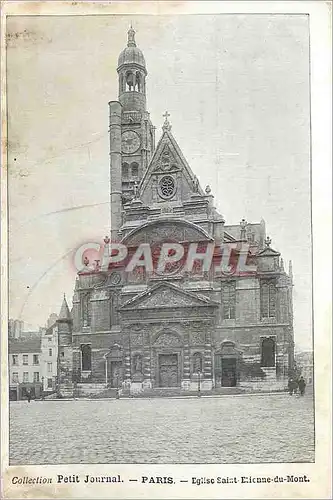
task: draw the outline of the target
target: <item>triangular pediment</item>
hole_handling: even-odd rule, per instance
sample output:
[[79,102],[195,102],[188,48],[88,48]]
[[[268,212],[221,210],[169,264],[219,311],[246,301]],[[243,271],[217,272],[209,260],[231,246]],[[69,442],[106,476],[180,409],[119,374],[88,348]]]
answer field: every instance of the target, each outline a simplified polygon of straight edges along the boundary
[[155,285],[148,290],[136,296],[128,301],[119,308],[122,310],[164,308],[180,308],[218,306],[218,304],[205,296],[186,291],[175,285],[170,283],[160,283]]
[[280,256],[280,253],[269,247],[266,247],[257,254],[257,257],[273,257]]
[[224,242],[233,242],[237,241],[236,238],[226,231],[224,231]]
[[[200,185],[198,180],[194,174],[181,151],[181,150],[175,139],[169,130],[164,130],[161,138],[159,141],[154,154],[140,185],[139,194],[140,199],[146,204],[151,204],[151,202],[176,201],[189,198],[193,194],[197,194],[200,196],[206,196]],[[173,177],[175,188],[175,194],[169,198],[161,196],[159,198],[159,187],[161,179],[166,176]]]

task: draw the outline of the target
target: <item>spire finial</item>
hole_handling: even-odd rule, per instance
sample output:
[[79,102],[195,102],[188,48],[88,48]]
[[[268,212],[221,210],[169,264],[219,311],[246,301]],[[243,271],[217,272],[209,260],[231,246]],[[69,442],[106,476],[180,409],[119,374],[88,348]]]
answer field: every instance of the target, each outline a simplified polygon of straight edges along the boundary
[[240,238],[242,241],[246,241],[246,232],[247,222],[245,218],[241,218],[243,219],[240,221],[241,232],[240,230]]
[[168,119],[169,116],[170,118],[170,112],[169,114],[167,110],[162,116],[166,119],[164,121],[163,128],[162,126],[163,131],[169,131],[171,130],[171,126],[170,123]]
[[136,46],[135,37],[135,33],[136,33],[132,26],[132,21],[130,24],[130,27],[128,31],[128,39],[127,46],[130,47],[134,47]]

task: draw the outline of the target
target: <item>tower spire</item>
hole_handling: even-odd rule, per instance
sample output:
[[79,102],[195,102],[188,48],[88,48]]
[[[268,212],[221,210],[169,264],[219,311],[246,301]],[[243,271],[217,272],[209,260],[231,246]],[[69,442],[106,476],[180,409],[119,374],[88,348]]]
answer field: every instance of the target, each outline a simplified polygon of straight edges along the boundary
[[67,302],[65,294],[64,295],[63,300],[61,308],[59,315],[58,320],[71,320],[71,315]]
[[128,31],[128,39],[127,46],[130,47],[136,47],[135,37],[135,33],[136,33],[132,26],[132,22],[131,21],[130,27]]

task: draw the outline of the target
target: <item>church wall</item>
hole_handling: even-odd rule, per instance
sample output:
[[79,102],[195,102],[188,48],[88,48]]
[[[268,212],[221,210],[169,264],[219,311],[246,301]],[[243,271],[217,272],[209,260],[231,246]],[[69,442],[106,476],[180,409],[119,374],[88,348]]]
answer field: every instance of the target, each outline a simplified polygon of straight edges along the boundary
[[104,356],[109,350],[108,348],[98,349],[94,348],[96,349],[92,349],[92,380],[100,382],[104,382],[106,381],[105,374],[105,360]]
[[242,324],[255,324],[259,322],[260,308],[260,287],[259,283],[257,279],[248,279],[241,279],[236,282],[236,317],[237,323]]
[[91,299],[91,308],[92,314],[91,323],[91,327],[93,331],[109,330],[111,326],[110,309],[110,303],[109,298],[107,293],[105,293],[104,298],[95,300]]
[[122,342],[122,336],[120,332],[114,333],[99,333],[95,332],[95,333],[88,334],[82,333],[73,335],[73,346],[78,347],[82,344],[91,344],[93,348],[110,348],[114,343],[118,343]]
[[278,301],[279,309],[278,307],[279,317],[279,321],[284,322],[289,322],[290,318],[289,304],[289,300],[288,285],[278,283],[277,292],[278,290]]
[[123,107],[124,112],[125,111],[134,111],[140,109],[144,110],[145,108],[145,96],[143,93],[135,92],[131,91],[133,92],[127,92],[123,93],[120,97],[120,101]]
[[75,302],[73,301],[72,315],[73,321],[73,332],[75,332],[79,331],[80,327],[80,306],[79,302]]

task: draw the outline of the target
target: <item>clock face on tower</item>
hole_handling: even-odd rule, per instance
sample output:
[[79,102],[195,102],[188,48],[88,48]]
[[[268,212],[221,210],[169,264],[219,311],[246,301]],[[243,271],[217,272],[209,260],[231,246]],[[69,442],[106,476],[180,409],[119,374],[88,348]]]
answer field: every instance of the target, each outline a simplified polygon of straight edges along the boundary
[[122,152],[125,153],[133,153],[137,151],[140,146],[140,138],[138,134],[134,131],[132,130],[127,130],[129,131],[125,131],[122,135]]

